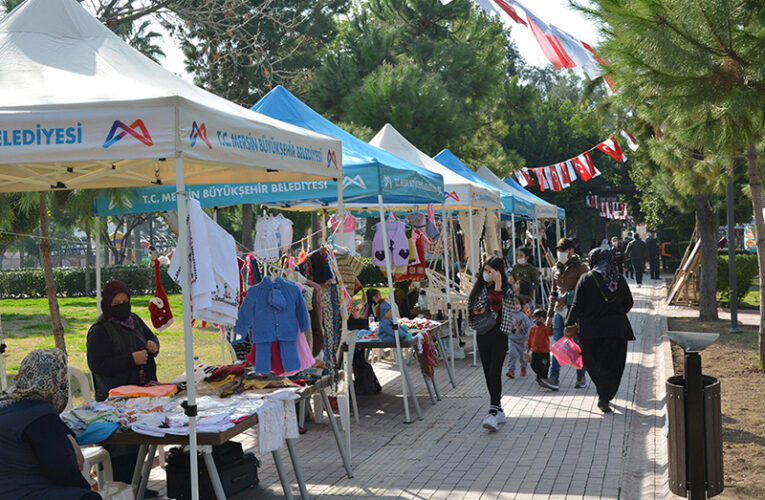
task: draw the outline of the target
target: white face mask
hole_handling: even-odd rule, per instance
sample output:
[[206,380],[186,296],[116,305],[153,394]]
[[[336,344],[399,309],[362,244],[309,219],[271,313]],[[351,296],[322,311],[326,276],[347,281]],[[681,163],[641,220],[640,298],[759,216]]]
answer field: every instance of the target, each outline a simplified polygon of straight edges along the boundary
[[520,265],[526,264],[527,260],[527,259],[523,257],[519,257],[517,260],[518,264],[522,264]]
[[568,261],[570,256],[568,252],[562,251],[558,251],[557,254],[558,258],[558,262],[562,264],[566,264]]
[[514,311],[516,312],[520,312],[522,309],[523,308],[519,305],[517,303],[514,307]]
[[483,278],[485,282],[489,283],[493,282],[493,278],[491,274],[486,272],[483,273]]

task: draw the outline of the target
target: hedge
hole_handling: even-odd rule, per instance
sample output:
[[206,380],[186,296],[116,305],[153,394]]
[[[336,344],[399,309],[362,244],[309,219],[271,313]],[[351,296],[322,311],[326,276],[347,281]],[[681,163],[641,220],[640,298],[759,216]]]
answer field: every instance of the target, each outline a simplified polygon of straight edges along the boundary
[[[742,254],[736,256],[736,278],[737,300],[739,304],[743,301],[752,286],[757,280],[759,273],[757,254]],[[718,281],[717,285],[718,293],[723,300],[730,303],[729,262],[728,256],[718,256]]]
[[[19,270],[6,270],[0,271],[0,298],[38,298],[46,296],[44,276],[42,268],[27,268]],[[135,295],[153,294],[155,290],[155,281],[153,268],[146,266],[109,266],[102,269],[102,283],[114,280],[124,281]],[[58,296],[65,297],[78,297],[85,296],[85,267],[66,267],[64,268],[54,268],[54,276],[57,286]],[[379,267],[371,263],[371,259],[363,259],[366,263],[359,274],[358,279],[364,287],[387,285],[387,280]],[[170,279],[164,267],[162,271],[162,282],[167,294],[180,293],[180,286]],[[91,295],[95,296],[95,270],[91,268]]]
[[[0,271],[0,298],[37,298],[46,296],[44,274],[42,268],[24,268],[26,269]],[[153,294],[155,290],[155,279],[153,267],[143,266],[110,266],[102,268],[102,283],[114,280],[124,281],[135,295]],[[85,267],[66,267],[64,268],[54,268],[53,272],[57,287],[58,296],[67,297],[78,297],[85,296]],[[168,276],[166,268],[162,268],[162,283],[167,293],[171,294],[180,292],[180,287]],[[91,268],[91,295],[95,295],[95,270]]]

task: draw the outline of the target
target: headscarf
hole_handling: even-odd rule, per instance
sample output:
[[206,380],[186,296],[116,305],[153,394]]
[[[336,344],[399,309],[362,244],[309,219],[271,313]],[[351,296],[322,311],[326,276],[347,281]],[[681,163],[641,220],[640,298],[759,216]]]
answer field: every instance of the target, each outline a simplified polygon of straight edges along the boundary
[[134,325],[132,316],[124,321],[120,321],[113,317],[111,313],[111,304],[115,297],[120,293],[125,293],[129,299],[131,295],[128,287],[124,282],[115,280],[106,283],[103,290],[101,304],[101,309],[105,318],[110,320],[127,328],[132,329]]
[[618,286],[619,272],[613,260],[613,253],[611,249],[595,248],[589,253],[589,262],[591,270],[600,274],[603,280],[598,280],[599,287],[602,283],[610,293],[616,292]]
[[56,348],[31,351],[21,362],[16,380],[16,385],[0,397],[0,407],[4,407],[22,400],[42,400],[47,402],[59,413],[63,412],[68,402],[69,390],[67,357],[63,350]]

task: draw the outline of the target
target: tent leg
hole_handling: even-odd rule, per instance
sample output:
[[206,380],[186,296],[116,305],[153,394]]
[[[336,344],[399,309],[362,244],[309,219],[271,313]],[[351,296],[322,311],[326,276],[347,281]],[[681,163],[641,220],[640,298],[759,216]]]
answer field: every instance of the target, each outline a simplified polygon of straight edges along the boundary
[[[540,235],[540,220],[536,219],[535,223],[536,227],[536,240],[537,248],[538,264],[540,272],[540,276],[543,267],[542,262]],[[543,308],[546,308],[547,300],[545,295],[544,280],[540,278],[540,284],[541,296]]]
[[[389,245],[383,245],[385,257],[389,291],[389,298],[391,302],[393,321],[393,327],[396,346],[397,361],[399,365],[405,414],[405,423],[411,423],[407,390],[407,383],[406,374],[403,357],[401,355],[401,349],[398,328],[399,313],[395,298],[393,283],[392,259]],[[380,217],[380,226],[383,233],[383,241],[388,243],[387,222],[385,218],[385,214],[382,195],[378,193],[378,205]]]
[[102,313],[101,308],[102,280],[101,268],[102,266],[102,257],[101,240],[99,218],[96,218],[97,222],[95,226],[95,236],[96,272],[96,303],[99,317]]
[[[444,245],[444,265],[446,284],[447,305],[446,306],[446,316],[448,324],[450,351],[450,358],[448,362],[451,364],[451,372],[454,373],[454,341],[452,317],[451,284],[451,265],[449,255],[450,240],[449,237],[449,224],[445,201],[442,205],[443,218],[442,231],[442,238]],[[452,385],[456,387],[454,380],[452,377]]]
[[[470,253],[470,258],[469,258],[471,274],[475,277],[480,275],[478,268],[480,264],[477,253],[475,251],[475,240],[473,218],[473,214],[472,199],[469,206],[469,209]],[[477,334],[474,329],[473,338],[473,362],[472,366],[477,366]]]
[[[191,294],[190,265],[189,258],[189,230],[187,222],[188,210],[185,183],[184,158],[176,158],[175,168],[176,174],[178,225],[178,242],[176,251],[180,252],[181,260],[182,294],[184,335],[185,366],[187,377],[187,400],[186,413],[189,419],[189,449],[191,457],[197,457],[196,412],[196,386],[193,375],[194,369],[194,352],[192,326],[191,324],[192,318],[191,304],[189,298]],[[191,500],[199,500],[198,460],[190,460]]]
[[517,265],[517,250],[515,241],[516,241],[515,218],[514,212],[511,216],[511,245],[513,257],[512,258],[513,266]]
[[561,228],[560,219],[558,218],[556,218],[556,239],[559,241],[561,238]]

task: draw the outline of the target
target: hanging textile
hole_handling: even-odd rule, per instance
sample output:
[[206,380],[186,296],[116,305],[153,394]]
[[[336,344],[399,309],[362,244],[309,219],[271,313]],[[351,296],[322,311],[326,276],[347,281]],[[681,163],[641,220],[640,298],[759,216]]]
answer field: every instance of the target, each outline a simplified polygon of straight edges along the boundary
[[[190,199],[188,206],[187,224],[189,229],[188,251],[191,274],[191,284],[190,297],[183,297],[193,302],[193,319],[221,325],[233,325],[237,319],[240,291],[239,287],[240,283],[236,252],[236,244],[234,238],[218,225],[203,211],[198,200]],[[170,263],[169,274],[176,283],[181,284],[181,259],[178,252],[174,252]]]
[[[400,220],[386,221],[386,228],[388,239],[387,245],[392,259],[391,266],[395,267],[408,265],[410,252],[409,241],[406,235],[406,224]],[[386,267],[384,246],[383,239],[383,233],[380,224],[376,224],[376,232],[373,241],[373,255],[372,260],[375,265],[382,268]]]
[[262,262],[275,262],[279,260],[279,249],[281,245],[279,234],[280,222],[268,216],[258,219],[256,226],[256,233],[253,245],[254,247],[254,253],[258,260]]
[[439,366],[438,359],[438,355],[434,341],[429,331],[427,331],[416,334],[413,339],[417,341],[417,348],[415,351],[422,373],[432,380],[434,377],[434,369]]
[[485,226],[486,250],[489,255],[502,255],[499,238],[499,221],[497,217],[496,212],[492,210],[493,211],[487,211]]

